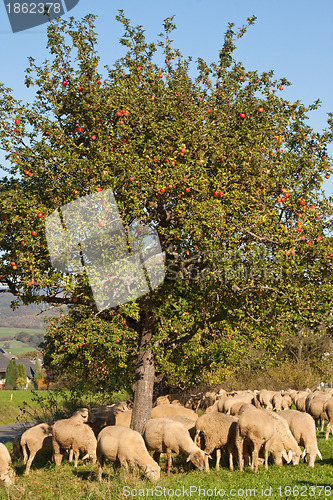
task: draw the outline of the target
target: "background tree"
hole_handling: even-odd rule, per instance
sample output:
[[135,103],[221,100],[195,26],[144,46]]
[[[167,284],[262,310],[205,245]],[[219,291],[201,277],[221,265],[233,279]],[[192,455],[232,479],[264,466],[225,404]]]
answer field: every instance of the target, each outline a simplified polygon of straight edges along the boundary
[[16,382],[18,375],[18,367],[14,358],[12,359],[11,359],[7,367],[5,374],[6,386],[12,386],[14,390],[15,388],[16,390]]
[[[332,277],[331,206],[321,187],[322,181],[333,169],[325,149],[332,138],[332,118],[329,114],[329,127],[321,133],[314,132],[307,123],[307,113],[319,106],[319,101],[307,107],[298,101],[291,103],[283,98],[283,88],[290,83],[286,79],[274,80],[272,71],[261,73],[247,70],[233,58],[236,40],[246,32],[246,25],[236,33],[230,23],[217,61],[210,66],[199,58],[197,77],[192,79],[190,62],[172,47],[171,34],[175,27],[172,18],[166,19],[157,44],[146,42],[142,26],[132,27],[121,10],[117,18],[124,26],[123,44],[127,53],[102,75],[99,71],[93,15],[80,21],[60,19],[51,23],[48,30],[48,45],[52,59],[38,66],[31,57],[25,85],[36,87],[35,101],[30,105],[21,105],[3,85],[0,113],[0,143],[11,163],[8,178],[2,180],[0,188],[2,226],[0,266],[2,278],[19,303],[43,302],[89,308],[93,322],[97,312],[85,272],[69,275],[55,271],[50,264],[44,230],[45,217],[64,204],[96,191],[112,188],[125,228],[135,220],[157,230],[166,259],[166,276],[163,284],[149,294],[115,308],[98,314],[99,320],[127,324],[122,334],[138,354],[135,369],[135,391],[132,426],[141,432],[151,409],[156,360],[173,363],[196,337],[199,346],[210,346],[215,334],[228,335],[230,327],[246,321],[256,325],[256,338],[262,329],[274,337],[281,320],[316,330],[331,320]],[[80,353],[75,359],[79,365],[95,366],[95,347],[88,330],[82,336],[82,322],[69,349]],[[48,338],[54,335],[49,352],[47,340],[45,356],[53,362],[70,354],[53,350],[68,336],[67,327],[79,323],[76,316],[60,320]],[[122,357],[127,370],[129,360],[115,349],[115,355]],[[155,63],[162,55],[163,65]],[[219,329],[226,322],[229,329]]]
[[38,357],[36,359],[34,375],[33,380],[35,388],[39,389],[38,388],[38,383],[43,377],[43,371],[39,360]]

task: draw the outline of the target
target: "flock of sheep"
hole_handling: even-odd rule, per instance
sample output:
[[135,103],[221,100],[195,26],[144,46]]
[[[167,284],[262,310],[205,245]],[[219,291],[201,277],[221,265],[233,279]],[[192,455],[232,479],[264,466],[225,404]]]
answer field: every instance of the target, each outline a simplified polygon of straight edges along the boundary
[[[285,462],[297,465],[301,457],[305,459],[310,467],[314,467],[316,455],[322,458],[317,446],[316,421],[320,420],[322,431],[327,420],[326,436],[328,440],[333,423],[333,390],[297,391],[291,389],[286,391],[242,391],[227,393],[223,390],[188,397],[164,396],[158,398],[142,435],[130,428],[131,410],[125,401],[101,408],[80,408],[69,418],[37,424],[18,435],[13,442],[13,456],[18,459],[22,455],[27,475],[38,450],[53,450],[53,459],[57,467],[66,453],[76,468],[82,452],[82,460],[90,459],[92,463],[98,462],[98,477],[101,481],[105,459],[115,462],[125,469],[139,469],[149,480],[156,481],[160,478],[159,460],[162,452],[167,454],[167,475],[172,468],[172,454],[182,455],[197,468],[208,470],[212,452],[216,452],[215,467],[219,469],[222,450],[226,452],[231,470],[236,462],[242,472],[246,463],[256,472],[263,462],[268,469],[269,454],[273,464],[281,465]],[[7,448],[0,442],[0,480],[9,485],[14,483],[15,475]],[[293,403],[297,409],[289,409]],[[148,452],[153,450],[153,456]]]

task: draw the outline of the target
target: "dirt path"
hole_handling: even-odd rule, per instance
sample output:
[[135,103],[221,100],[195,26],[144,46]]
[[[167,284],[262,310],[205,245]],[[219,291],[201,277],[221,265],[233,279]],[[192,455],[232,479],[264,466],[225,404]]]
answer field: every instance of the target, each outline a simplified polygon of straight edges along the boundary
[[21,433],[28,428],[39,423],[36,421],[31,421],[27,422],[22,422],[4,425],[0,426],[0,442],[5,443],[9,441],[12,441],[15,437],[17,435]]

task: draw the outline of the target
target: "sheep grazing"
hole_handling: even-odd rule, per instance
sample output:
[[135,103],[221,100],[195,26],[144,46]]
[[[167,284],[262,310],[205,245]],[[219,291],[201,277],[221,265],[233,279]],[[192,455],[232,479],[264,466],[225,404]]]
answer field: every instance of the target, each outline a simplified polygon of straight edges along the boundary
[[69,418],[56,421],[53,425],[52,437],[53,455],[54,461],[56,465],[60,465],[63,457],[64,450],[73,450],[75,461],[74,467],[77,467],[80,450],[88,454],[93,464],[96,460],[96,438],[93,430],[85,422],[93,421],[93,417],[89,410],[85,408],[80,408]]
[[200,449],[193,441],[190,436],[189,433],[180,422],[172,421],[168,418],[156,418],[148,420],[146,424],[143,436],[148,448],[154,450],[154,459],[159,463],[160,453],[167,453],[167,461],[168,465],[167,470],[167,474],[169,474],[172,466],[172,453],[188,455],[187,461],[191,461],[194,465],[200,469],[205,468],[205,452]]
[[238,418],[220,413],[212,413],[205,414],[198,418],[195,424],[196,429],[196,433],[194,441],[197,445],[201,442],[201,438],[203,438],[205,447],[204,450],[206,452],[205,461],[205,465],[206,471],[209,471],[208,457],[216,448],[216,469],[219,470],[219,468],[222,448],[227,448],[229,453],[229,468],[233,470],[233,454],[235,435],[238,419]]
[[322,427],[321,429],[323,432],[324,426],[324,421],[322,418],[324,414],[324,406],[325,402],[331,398],[330,394],[318,391],[317,391],[309,395],[308,396],[305,401],[305,406],[306,412],[310,414],[314,418],[316,422],[321,420]]
[[4,444],[0,442],[0,480],[4,482],[7,486],[14,484],[15,480],[15,473],[11,466],[11,458],[8,450]]
[[162,418],[166,417],[170,415],[180,415],[193,420],[196,421],[199,415],[193,410],[179,405],[169,404],[163,404],[153,408],[151,416],[152,419],[158,418]]
[[287,421],[291,432],[298,444],[304,447],[302,457],[307,460],[309,467],[314,467],[315,458],[318,455],[321,460],[322,458],[318,448],[317,441],[315,424],[313,418],[309,414],[301,412],[297,410],[283,410],[278,414]]
[[106,426],[99,434],[97,442],[97,446],[98,474],[99,480],[101,482],[104,462],[105,458],[112,461],[119,461],[122,467],[126,469],[130,468],[132,469],[139,468],[147,478],[153,481],[157,481],[160,477],[160,467],[149,454],[147,450],[142,436],[136,431],[124,426]]
[[13,447],[14,456],[18,456],[19,452],[18,447],[21,446],[23,454],[23,461],[26,466],[25,470],[25,474],[28,475],[33,461],[36,455],[39,450],[47,451],[48,450],[52,450],[52,424],[45,422],[34,426],[30,428],[23,432],[23,434],[14,440]]
[[294,464],[298,463],[301,451],[290,431],[286,422],[280,417],[270,411],[256,408],[244,412],[239,418],[236,431],[235,443],[238,451],[238,459],[241,471],[243,471],[244,464],[243,455],[243,447],[245,438],[253,444],[252,461],[251,465],[256,473],[258,470],[258,457],[260,449],[263,445],[265,456],[265,466],[268,470],[268,454],[270,451],[273,455],[274,461],[277,465],[282,465],[282,456],[288,462],[292,459]]

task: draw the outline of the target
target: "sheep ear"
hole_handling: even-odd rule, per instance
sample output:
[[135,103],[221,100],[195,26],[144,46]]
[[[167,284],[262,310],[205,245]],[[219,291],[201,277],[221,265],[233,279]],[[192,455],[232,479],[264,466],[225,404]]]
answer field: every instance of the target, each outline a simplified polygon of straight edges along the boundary
[[288,463],[292,460],[293,456],[291,448],[288,453]]
[[287,461],[285,462],[289,463],[288,456],[285,450],[282,451],[282,457]]
[[82,457],[82,460],[85,460],[89,458],[89,454],[87,453],[86,455]]
[[321,461],[322,460],[323,460],[322,456],[318,448],[317,450],[317,454]]
[[190,456],[188,456],[186,460],[186,462],[189,462],[190,460]]
[[307,452],[306,448],[304,448],[301,458],[304,459],[305,456]]

